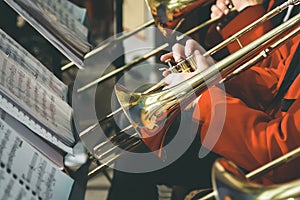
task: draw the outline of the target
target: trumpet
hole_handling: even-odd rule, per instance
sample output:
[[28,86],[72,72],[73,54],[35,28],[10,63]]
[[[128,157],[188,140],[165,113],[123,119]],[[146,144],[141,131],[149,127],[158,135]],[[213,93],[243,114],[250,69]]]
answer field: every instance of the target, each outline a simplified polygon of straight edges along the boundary
[[[120,110],[125,112],[131,125],[127,130],[132,129],[135,133],[141,137],[141,132],[151,131],[151,134],[164,134],[180,110],[179,109],[180,105],[184,107],[194,101],[194,97],[199,95],[207,89],[207,84],[215,85],[225,81],[250,67],[257,62],[265,58],[274,50],[299,33],[299,29],[300,13],[289,20],[283,23],[266,34],[244,47],[196,75],[170,89],[157,92],[143,93],[136,93],[130,92],[121,85],[116,85],[115,88],[116,95],[121,106]],[[250,29],[260,23],[264,21],[271,16],[292,4],[293,5],[298,4],[300,0],[289,0],[264,16],[251,25]],[[105,168],[121,156],[124,151],[102,164],[89,173],[91,177]],[[125,150],[132,150],[144,141],[140,139],[136,138],[127,145]],[[101,145],[93,149],[100,158],[104,152],[100,150],[104,147]],[[89,132],[98,125],[94,125],[79,134],[82,136]],[[216,79],[216,75],[221,73],[223,79]],[[162,156],[161,148],[158,156]],[[126,130],[121,133],[125,134]],[[242,34],[238,31],[238,35]],[[249,28],[245,31],[250,31]]]

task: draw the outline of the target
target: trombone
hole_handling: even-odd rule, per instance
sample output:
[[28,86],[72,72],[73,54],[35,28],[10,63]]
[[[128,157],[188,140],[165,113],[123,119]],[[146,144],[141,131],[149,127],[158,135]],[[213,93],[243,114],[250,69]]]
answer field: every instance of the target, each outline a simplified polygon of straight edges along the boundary
[[300,197],[300,179],[298,179],[285,183],[278,184],[274,185],[264,186],[260,184],[251,183],[250,181],[273,170],[282,165],[292,161],[300,156],[300,147],[295,149],[260,167],[252,171],[245,175],[243,173],[235,164],[228,160],[222,158],[216,160],[213,166],[212,173],[213,192],[198,199],[201,200],[225,199],[225,195],[230,199],[234,198],[238,195],[244,199],[255,199],[259,200],[270,199],[292,199]]
[[[296,2],[289,0],[267,13],[263,16],[247,26],[236,33],[217,45],[206,52],[203,56],[207,56],[215,54],[217,52],[232,42],[236,40],[246,33],[253,29],[258,25],[270,19],[280,13],[291,5],[296,5],[297,1]],[[87,89],[92,86],[101,82],[114,75],[131,67],[139,61],[134,60],[133,62],[118,69],[109,73],[95,81],[80,88],[76,91],[81,92]],[[215,20],[210,20],[188,31],[184,34],[177,36],[177,41],[179,41],[185,37],[185,35],[189,35],[206,26],[221,19],[213,19]],[[153,54],[157,53],[168,46],[169,44],[166,43],[155,50],[149,53],[138,59],[144,60],[148,58]],[[100,123],[105,121],[113,116],[118,113],[122,111],[122,107],[108,115],[103,119],[99,120]],[[158,88],[164,84],[162,80],[161,82],[144,92],[144,94],[148,93]],[[91,129],[95,128],[96,124],[83,131],[82,134],[83,134]],[[235,8],[231,8],[232,12]]]
[[[135,135],[140,135],[141,131],[145,131],[150,130],[146,123],[151,119],[157,119],[156,124],[160,124],[158,120],[171,123],[178,113],[179,111],[179,105],[184,107],[194,100],[194,93],[197,96],[207,89],[207,84],[218,84],[225,81],[250,67],[257,62],[267,57],[274,50],[299,33],[300,28],[299,24],[300,20],[300,14],[297,15],[280,25],[246,46],[196,75],[172,88],[158,92],[152,92],[147,94],[141,93],[129,93],[126,89],[119,85],[116,86],[116,94],[123,111],[126,113],[130,112],[131,118],[128,120],[133,124],[138,124],[138,126],[131,125],[127,130],[132,129],[136,131]],[[290,5],[295,5],[299,3],[299,0],[288,0],[280,6],[271,11],[251,25],[251,28],[264,21]],[[102,164],[89,173],[89,176],[93,176],[96,172],[105,168],[126,152],[124,151],[112,157],[109,161]],[[143,140],[137,139],[124,149],[127,150],[136,148]],[[216,80],[216,75],[221,73],[223,80]],[[97,149],[98,155],[100,158],[101,149],[104,147],[102,146]],[[80,134],[85,134],[95,127],[91,127]],[[162,127],[157,130],[166,130],[166,128]],[[125,101],[130,97],[131,101]],[[142,118],[139,116],[145,116]]]

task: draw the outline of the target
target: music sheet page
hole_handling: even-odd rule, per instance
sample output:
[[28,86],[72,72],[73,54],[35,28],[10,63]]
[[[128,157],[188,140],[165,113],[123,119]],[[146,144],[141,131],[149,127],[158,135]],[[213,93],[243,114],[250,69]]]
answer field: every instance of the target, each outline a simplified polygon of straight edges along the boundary
[[[83,40],[87,41],[88,33],[88,29],[81,23],[80,22],[75,15],[74,11],[79,11],[79,9],[74,10],[75,8],[70,2],[61,0],[36,0],[36,5],[38,5],[43,11],[47,12],[47,15],[52,17],[52,19],[61,23],[65,25],[71,32],[75,33],[75,35],[79,37]],[[77,13],[80,14],[84,14],[82,13]]]
[[[50,7],[47,3],[53,1],[44,1],[40,0],[36,1],[28,0],[3,0],[9,5],[38,31],[50,42],[68,58],[76,64],[79,68],[83,68],[83,64],[84,56],[94,48],[86,39],[88,38],[82,39],[82,31],[84,36],[86,34],[84,30],[81,30],[83,26],[78,20],[68,13],[61,5],[59,6]],[[53,3],[49,4],[53,6]]]
[[[61,142],[71,147],[74,144],[75,140],[72,129],[72,107],[60,98],[49,91],[41,84],[30,76],[13,60],[9,57],[6,56],[0,51],[0,91],[2,91],[1,104],[1,108],[38,134],[51,142]],[[42,124],[44,129],[37,128],[35,124]]]
[[0,118],[0,195],[0,199],[25,199],[23,200],[34,199],[63,200],[68,198],[70,194],[74,180],[61,171],[45,157],[33,148],[25,141],[20,138],[15,131],[2,120]]
[[59,148],[53,146],[48,143],[43,139],[20,122],[0,108],[0,117],[4,122],[15,130],[18,134],[18,136],[24,140],[30,145],[34,148],[36,149],[42,154],[50,160],[62,170],[65,168],[64,165],[64,159],[65,153],[60,150],[59,149]]

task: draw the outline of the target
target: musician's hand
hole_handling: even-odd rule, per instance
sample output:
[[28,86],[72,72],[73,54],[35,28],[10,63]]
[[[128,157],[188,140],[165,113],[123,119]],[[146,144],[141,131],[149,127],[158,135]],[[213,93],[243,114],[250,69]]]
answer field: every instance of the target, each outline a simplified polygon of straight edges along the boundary
[[246,8],[246,7],[251,6],[258,5],[263,3],[263,0],[231,0],[233,5],[235,9],[239,12]]
[[176,63],[180,61],[181,60],[185,59],[185,55],[184,51],[185,47],[182,45],[177,43],[176,44],[172,46],[172,52],[162,55],[160,59],[163,62],[167,62],[167,61],[175,63],[176,61]]
[[167,75],[164,79],[164,81],[166,85],[163,89],[167,89],[171,88],[184,81],[195,75],[197,73],[192,72],[192,73],[183,72],[185,73],[171,73]]
[[229,12],[229,6],[231,3],[233,7],[239,12],[246,8],[247,7],[256,5],[264,3],[263,2],[263,0],[217,0],[216,3],[217,4],[212,5],[211,10],[211,18],[218,18],[228,14]]
[[217,0],[215,4],[211,6],[211,15],[210,15],[212,19],[217,18],[219,18],[223,16],[228,14],[230,10],[228,7],[228,6],[230,3],[230,1],[228,0]]
[[[170,73],[166,71],[162,74],[165,76],[164,81],[167,86],[163,88],[164,90],[173,87],[182,82],[197,74],[201,71],[214,64],[215,63],[213,59],[209,56],[204,57],[203,54],[206,52],[204,48],[200,46],[197,42],[191,39],[189,39],[188,41],[187,39],[185,46],[184,46],[177,44],[173,46],[172,51],[171,53],[166,54],[161,57],[161,61],[165,62],[167,60],[174,62],[178,62],[183,59],[186,59],[186,55],[187,56],[193,55],[193,60],[194,58],[197,66],[197,70],[191,73]],[[184,109],[187,110],[193,108],[196,103],[198,102],[199,97],[197,98]]]
[[167,85],[164,89],[170,88],[180,83],[197,74],[208,67],[213,64],[213,60],[209,57],[208,58],[203,56],[200,52],[199,50],[195,50],[194,52],[193,50],[193,58],[197,66],[197,70],[193,72],[175,73],[164,73],[163,75],[165,76],[164,81]]
[[[183,46],[179,44],[175,44],[172,48],[172,52],[165,54],[161,56],[161,61],[164,62],[168,61],[177,63],[178,62],[184,59],[188,56],[193,55],[195,59],[197,65],[197,69],[196,72],[200,72],[201,71],[209,66],[213,65],[215,63],[213,59],[209,56],[203,57],[205,56],[202,56],[206,51],[199,43],[194,40],[190,39],[188,41],[187,39],[185,46]],[[164,71],[162,75],[167,76],[169,73],[169,71]]]

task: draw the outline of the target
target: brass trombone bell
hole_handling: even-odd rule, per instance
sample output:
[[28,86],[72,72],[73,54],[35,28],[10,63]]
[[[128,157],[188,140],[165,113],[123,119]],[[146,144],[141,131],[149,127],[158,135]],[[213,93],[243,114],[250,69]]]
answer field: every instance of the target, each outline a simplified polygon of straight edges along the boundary
[[251,199],[260,200],[273,199],[280,200],[300,198],[300,179],[296,179],[296,180],[285,183],[270,185],[267,186],[260,184],[255,183],[250,181],[236,165],[232,162],[228,160],[224,159],[217,159],[213,166],[212,171],[212,179],[213,189],[215,192],[215,196],[217,200],[229,199],[233,200],[238,199]]
[[[245,175],[237,168],[233,167],[224,167],[224,169],[229,171],[235,175],[233,176],[237,176],[243,179],[242,180],[242,181],[246,181],[248,182],[254,180],[259,177],[260,177],[277,168],[284,165],[285,164],[292,161],[300,156],[300,147],[297,147],[297,148],[273,160],[250,172]],[[214,191],[204,196],[199,198],[199,200],[213,200],[217,198],[218,200],[218,193],[219,187],[214,183],[218,180],[215,179],[224,179],[222,178],[218,178],[220,173],[217,171],[221,171],[218,169],[214,171],[212,177],[212,181],[215,185],[213,189],[214,189]],[[225,162],[220,163],[224,165],[230,166],[232,164],[226,163],[228,161],[226,159]],[[226,185],[231,185],[231,183],[230,183]],[[232,199],[236,199],[238,198],[234,198]],[[228,187],[230,186],[225,186]]]
[[206,6],[213,2],[212,0],[146,0],[147,4],[154,19],[157,26],[164,36],[170,36],[172,32],[177,30],[177,29],[180,25],[185,19],[186,15],[192,13],[190,12],[196,8],[206,7],[204,6]]

